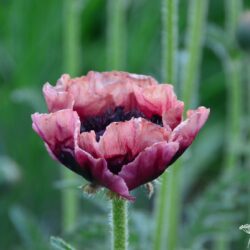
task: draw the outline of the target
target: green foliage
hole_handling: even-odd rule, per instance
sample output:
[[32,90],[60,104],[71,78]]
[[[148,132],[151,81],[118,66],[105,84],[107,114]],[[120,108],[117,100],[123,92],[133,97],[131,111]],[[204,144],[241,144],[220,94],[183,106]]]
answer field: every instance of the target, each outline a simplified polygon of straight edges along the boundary
[[[41,90],[44,83],[48,81],[54,84],[67,64],[64,58],[68,51],[65,51],[65,11],[62,0],[1,0],[0,6],[0,157],[0,249],[17,250],[44,250],[51,249],[49,235],[58,235],[63,238],[52,238],[53,246],[67,249],[68,242],[78,249],[110,249],[108,218],[109,203],[103,191],[95,197],[84,196],[78,186],[85,183],[81,178],[71,182],[60,181],[60,167],[49,157],[42,142],[32,130],[30,115],[34,112],[46,112]],[[244,249],[247,245],[248,235],[238,229],[242,225],[249,222],[249,196],[247,192],[250,176],[246,169],[241,168],[249,162],[249,135],[243,133],[244,143],[240,141],[233,149],[241,157],[233,176],[226,173],[224,167],[225,149],[228,143],[225,136],[228,122],[226,118],[228,76],[224,69],[223,61],[230,57],[240,57],[237,49],[232,47],[227,35],[225,24],[225,1],[210,0],[207,28],[205,32],[205,47],[199,73],[200,77],[198,94],[200,103],[211,108],[211,115],[208,122],[195,141],[192,151],[187,151],[183,157],[187,163],[182,177],[183,191],[182,195],[184,207],[179,237],[179,249],[213,249],[213,243],[216,239],[219,225],[229,220],[235,226],[224,228],[222,233],[230,243],[233,249]],[[125,34],[126,50],[115,52],[125,58],[119,58],[126,64],[126,71],[152,75],[161,81],[161,1],[126,0],[125,9]],[[89,70],[108,70],[107,63],[110,59],[107,53],[107,41],[106,30],[108,18],[107,9],[107,1],[97,0],[76,0],[78,24],[77,30],[78,36],[77,65],[79,74],[84,74]],[[137,197],[136,203],[129,206],[130,250],[152,250],[154,199],[148,200],[142,188],[134,193]],[[68,188],[73,189],[79,200],[79,215],[72,230],[62,233],[61,222],[61,191]],[[184,67],[189,53],[184,47],[187,31],[187,0],[180,0],[179,37],[180,39],[178,57]],[[246,129],[250,126],[246,115],[241,118]],[[250,2],[245,0],[244,7],[249,8]],[[178,79],[182,78],[178,67]]]
[[75,248],[74,248],[67,243],[62,239],[58,237],[51,236],[50,241],[50,243],[52,247],[52,249],[57,250],[75,250]]
[[224,237],[228,242],[242,239],[242,235],[238,229],[240,225],[244,223],[247,219],[247,211],[246,209],[250,201],[250,198],[246,188],[249,182],[249,170],[238,168],[233,172],[222,174],[214,180],[211,183],[204,191],[201,190],[196,200],[186,207],[185,212],[187,219],[187,221],[182,229],[182,237],[181,246],[190,249],[205,249],[206,244],[215,242],[221,231],[221,225],[228,223],[233,228],[224,228]]
[[15,161],[6,156],[0,156],[0,187],[3,186],[7,185],[14,184],[18,181],[19,181],[21,177],[20,168],[16,163]]
[[15,206],[10,209],[10,216],[11,222],[12,222],[20,237],[24,247],[28,250],[35,250],[33,249],[41,250],[45,250],[49,249],[46,240],[45,234],[41,229],[37,222],[30,213],[29,213],[22,208],[18,206]]

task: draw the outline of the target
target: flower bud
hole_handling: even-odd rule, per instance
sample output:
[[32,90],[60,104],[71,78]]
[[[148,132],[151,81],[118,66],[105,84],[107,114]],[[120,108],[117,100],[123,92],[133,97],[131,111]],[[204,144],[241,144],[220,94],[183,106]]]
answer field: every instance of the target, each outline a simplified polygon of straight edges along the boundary
[[240,48],[245,51],[249,52],[250,50],[250,11],[245,11],[241,16],[239,22],[236,32],[236,39]]

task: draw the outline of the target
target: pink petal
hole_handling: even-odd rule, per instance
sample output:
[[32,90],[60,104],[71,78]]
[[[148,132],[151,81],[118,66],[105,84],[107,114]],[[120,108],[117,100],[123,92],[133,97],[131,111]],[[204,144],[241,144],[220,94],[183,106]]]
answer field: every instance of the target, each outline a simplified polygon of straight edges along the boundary
[[163,141],[167,141],[169,136],[169,132],[165,129],[142,118],[134,118],[130,120],[125,122],[116,122],[112,123],[107,127],[105,132],[100,139],[100,148],[103,153],[103,158],[108,159],[115,157],[121,157],[126,156],[132,159],[143,150],[147,147],[152,145],[155,143]]
[[84,132],[80,134],[79,139],[79,147],[90,154],[95,158],[100,158],[102,157],[102,153],[101,152],[99,143],[96,140],[96,135],[94,131],[89,131],[91,132]]
[[[133,93],[133,86],[148,86],[158,84],[152,77],[140,75],[131,74],[124,72],[104,72],[102,73],[90,71],[84,79],[84,77],[75,79],[72,79],[72,83],[69,87],[68,91],[72,93],[75,100],[75,104],[74,108],[79,114],[82,119],[89,116],[94,116],[106,111],[108,109],[117,107],[122,105],[126,109],[132,109],[135,105],[135,101]],[[86,98],[81,98],[84,96]]]
[[174,129],[182,120],[182,115],[183,111],[184,103],[178,100],[173,90],[172,85],[166,84],[161,84],[156,86],[149,86],[142,88],[134,87],[135,90],[136,100],[137,101],[139,110],[143,112],[147,117],[151,117],[151,116],[156,114],[162,117],[163,123],[166,128]]
[[100,73],[98,72],[90,71],[87,75],[87,76],[89,80],[90,84],[94,84],[94,85],[102,88],[103,86],[106,87],[109,85],[124,83],[128,83],[131,85],[136,85],[142,87],[148,86],[157,85],[158,83],[155,79],[150,76],[141,75],[118,71],[104,72]]
[[178,143],[173,142],[169,143],[165,142],[161,142],[153,145],[147,148],[138,155],[134,161],[124,166],[119,174],[119,176],[123,178],[127,185],[130,191],[131,190],[156,178],[162,174],[168,166],[179,147]]
[[80,121],[77,113],[69,109],[65,109],[67,110],[62,110],[54,113],[46,114],[40,114],[36,113],[32,115],[32,119],[33,123],[32,126],[33,128],[49,147],[52,152],[56,154],[58,149],[62,147],[70,149],[74,149],[74,137],[75,133],[79,133],[80,129]]
[[179,152],[178,150],[178,155],[182,154],[189,145],[191,145],[196,136],[205,123],[209,115],[210,111],[210,110],[204,107],[200,107],[196,110],[190,110],[186,113],[188,118],[176,127],[173,131],[170,138],[170,141],[178,142],[180,145]]
[[40,114],[36,113],[32,115],[33,125],[32,123],[33,128],[44,141],[47,149],[52,158],[60,162],[67,167],[78,174],[82,176],[87,180],[92,181],[92,178],[87,168],[78,164],[75,159],[75,145],[78,141],[80,130],[80,122],[79,117],[76,112],[69,109],[64,109],[66,110],[61,110],[54,113],[46,114]]
[[122,106],[126,109],[130,109],[136,107],[133,91],[133,86],[143,87],[157,85],[157,81],[149,76],[131,74],[124,72],[119,72],[115,71],[111,72],[104,72],[102,73],[90,71],[86,76],[70,79],[69,75],[63,75],[58,81],[56,86],[52,87],[47,84],[44,87],[44,94],[50,111],[55,111],[64,108],[71,108],[74,103],[74,110],[76,110],[82,119],[89,116],[94,116],[106,111],[107,109],[114,108],[118,106]]
[[64,109],[73,109],[74,101],[74,99],[71,93],[64,91],[64,90],[63,86],[58,85],[55,87],[52,86],[48,83],[46,83],[43,88],[43,91],[46,102],[48,107],[48,111],[51,112],[53,112]]
[[127,186],[123,179],[120,177],[111,173],[108,169],[107,166],[107,162],[103,159],[95,159],[88,153],[83,150],[77,145],[75,147],[75,153],[78,164],[82,166],[84,168],[88,168],[88,169],[92,176],[93,180],[94,180],[99,184],[107,188],[121,196],[129,200],[133,201],[135,198],[129,194],[129,191]]

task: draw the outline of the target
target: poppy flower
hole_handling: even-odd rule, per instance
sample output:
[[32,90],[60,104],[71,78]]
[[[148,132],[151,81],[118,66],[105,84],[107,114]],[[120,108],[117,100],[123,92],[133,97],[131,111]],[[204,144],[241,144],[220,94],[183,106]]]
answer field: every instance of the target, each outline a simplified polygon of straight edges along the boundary
[[105,187],[124,198],[134,200],[129,191],[134,189],[157,178],[188,148],[207,119],[209,114],[209,109],[202,107],[187,112],[187,119],[183,121],[183,103],[177,99],[172,86],[168,84],[160,84],[153,78],[149,76],[131,74],[124,72],[106,72],[100,73],[91,71],[85,76],[71,79],[69,75],[63,74],[54,87],[47,83],[43,86],[43,91],[48,108],[49,114],[40,114],[36,113],[32,115],[32,127],[43,140],[50,155],[58,161],[93,184]]

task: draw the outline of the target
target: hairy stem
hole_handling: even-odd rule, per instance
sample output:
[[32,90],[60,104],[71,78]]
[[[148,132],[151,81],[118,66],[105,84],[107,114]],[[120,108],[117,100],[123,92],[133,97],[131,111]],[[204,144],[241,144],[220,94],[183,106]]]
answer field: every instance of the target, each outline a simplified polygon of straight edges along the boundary
[[188,53],[187,62],[186,62],[183,76],[184,76],[182,80],[183,84],[182,94],[185,105],[185,110],[189,109],[193,103],[194,93],[197,92],[197,84],[199,68],[200,64],[203,45],[204,33],[208,8],[208,0],[201,1],[199,0],[191,0],[189,8],[189,18],[187,34],[187,46],[186,48]]
[[[228,105],[227,108],[228,115],[227,120],[228,127],[227,130],[227,146],[225,154],[225,171],[230,172],[234,171],[235,168],[238,163],[238,154],[237,149],[240,144],[240,124],[242,108],[241,109],[242,88],[241,83],[242,85],[242,61],[236,48],[235,41],[235,37],[236,29],[238,22],[239,16],[242,10],[243,5],[241,0],[225,0],[226,14],[226,28],[228,37],[230,44],[230,50],[234,51],[234,54],[225,61],[224,62],[224,68],[227,84]],[[223,223],[221,226],[221,230],[218,234],[217,242],[216,240],[215,244],[215,248],[219,250],[225,250],[230,248],[228,239],[226,241],[227,232],[227,228],[232,227],[229,223]],[[232,195],[230,198],[233,199]]]
[[112,250],[126,250],[128,245],[128,241],[127,212],[127,201],[124,200],[119,198],[113,198],[112,202],[111,213],[111,223],[112,243]]
[[125,1],[123,0],[110,0],[108,1],[107,20],[107,59],[108,69],[113,70],[122,70],[125,64],[125,55],[126,57],[125,48],[125,39],[126,35],[125,28]]
[[179,0],[162,0],[162,56],[162,77],[164,82],[167,82],[172,84],[176,84],[177,61],[178,38],[178,4]]
[[[179,161],[170,168],[170,170],[163,175],[157,210],[157,222],[155,242],[155,250],[166,249],[176,249],[178,240],[178,229],[181,207],[181,183],[180,178],[181,174],[182,162]],[[207,0],[202,1],[196,0],[192,0],[190,6],[190,11],[188,31],[188,42],[187,46],[188,56],[188,61],[184,70],[183,98],[186,108],[190,106],[195,90],[195,82],[197,79],[201,55],[203,38],[208,2]],[[165,41],[163,38],[163,50],[165,50],[163,61],[163,72],[166,72],[164,80],[171,82],[176,82],[176,54],[178,42],[177,39],[177,17],[177,1],[169,1],[165,0],[166,4],[162,5],[168,8],[163,13],[163,20],[167,20],[167,25],[163,23],[163,30],[169,35]],[[171,11],[172,15],[169,14]]]
[[[176,84],[177,60],[178,38],[178,0],[162,0],[162,49],[163,53],[162,62],[162,75],[163,81],[169,83]],[[166,242],[167,230],[167,225],[170,223],[169,218],[170,214],[167,213],[167,208],[171,198],[168,195],[170,194],[171,190],[176,189],[175,183],[171,182],[172,174],[170,175],[167,171],[161,178],[161,185],[159,189],[156,206],[156,223],[154,239],[154,250],[166,249],[167,241]],[[172,166],[174,173],[177,166]],[[174,185],[169,185],[171,183]]]
[[239,15],[240,15],[243,8],[243,1],[241,0],[224,0],[225,4],[226,23],[226,28],[228,36],[228,39],[230,39],[231,46],[235,46],[235,36],[236,30],[238,23]]
[[[248,94],[246,100],[247,98],[247,114],[246,116],[248,120],[247,123],[248,125],[250,121],[250,55],[247,55],[246,63],[247,67],[247,83],[246,81],[247,87],[247,92]],[[250,174],[250,154],[247,154],[246,158],[246,167],[249,171]],[[248,147],[250,147],[250,126],[248,126],[247,129],[247,136],[248,134],[247,143]],[[248,221],[250,221],[250,203],[248,206]],[[250,194],[250,186],[248,186],[248,191]],[[250,245],[250,241],[249,239],[249,243]]]
[[[125,0],[108,0],[107,11],[107,68],[110,70],[124,70],[125,64],[125,57],[126,53],[125,38],[126,31],[125,30]],[[128,246],[128,236],[127,213],[127,202],[119,198],[115,197],[112,201],[111,216],[111,223],[112,245],[112,250],[126,250]]]

